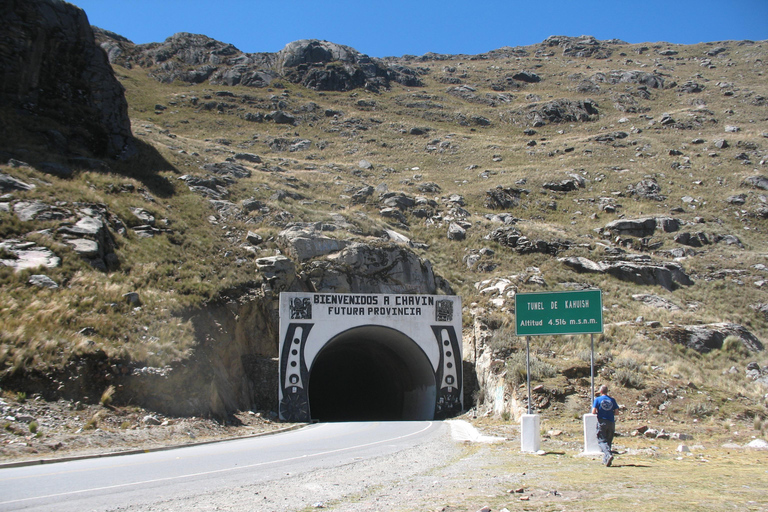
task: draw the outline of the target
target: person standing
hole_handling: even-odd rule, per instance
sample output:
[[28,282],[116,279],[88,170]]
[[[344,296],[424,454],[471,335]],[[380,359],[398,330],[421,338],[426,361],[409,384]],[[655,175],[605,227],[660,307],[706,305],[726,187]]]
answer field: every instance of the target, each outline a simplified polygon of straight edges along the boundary
[[608,467],[611,466],[614,458],[611,450],[615,429],[615,420],[614,411],[620,409],[615,399],[608,395],[608,389],[606,385],[601,385],[598,391],[598,395],[594,400],[592,410],[592,414],[597,415],[597,436],[598,444],[603,454],[603,464]]

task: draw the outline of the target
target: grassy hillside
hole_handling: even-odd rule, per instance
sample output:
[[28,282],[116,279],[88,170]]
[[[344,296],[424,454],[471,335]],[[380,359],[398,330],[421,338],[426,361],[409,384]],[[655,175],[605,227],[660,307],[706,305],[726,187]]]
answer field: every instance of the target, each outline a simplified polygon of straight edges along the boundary
[[[20,272],[1,266],[0,363],[4,377],[65,367],[73,356],[103,351],[109,358],[160,367],[189,357],[197,345],[187,314],[226,291],[260,279],[254,260],[280,250],[275,235],[290,222],[347,221],[361,237],[380,238],[384,229],[394,229],[423,244],[414,249],[463,296],[467,329],[477,316],[494,330],[492,343],[514,385],[520,344],[511,334],[513,298],[480,293],[480,281],[509,277],[518,292],[568,289],[570,282],[602,289],[607,329],[598,337],[601,378],[622,386],[630,396],[652,403],[667,388],[696,390],[669,404],[668,413],[712,418],[718,422],[740,417],[762,428],[767,388],[744,377],[747,363],[768,364],[764,352],[752,352],[730,339],[723,348],[704,355],[671,342],[667,327],[724,322],[740,324],[765,343],[768,339],[768,317],[753,307],[764,302],[768,279],[767,192],[744,182],[751,176],[764,175],[768,132],[768,87],[763,73],[768,43],[731,41],[693,45],[600,43],[602,51],[589,58],[572,54],[551,42],[524,48],[506,48],[482,55],[404,57],[390,60],[418,70],[424,87],[395,85],[380,91],[319,92],[280,80],[268,88],[157,82],[143,67],[114,67],[126,90],[133,132],[140,142],[140,157],[96,170],[70,163],[75,175],[65,180],[38,171],[40,162],[58,158],[40,147],[10,153],[30,167],[0,166],[0,171],[37,186],[34,190],[12,193],[9,202],[40,200],[74,210],[80,205],[102,205],[129,229],[114,235],[120,264],[106,273],[90,267],[54,236],[58,221],[21,221],[10,211],[0,211],[0,239],[24,239],[54,248],[62,258],[62,266],[44,272],[60,284],[56,291],[28,285],[33,269]],[[557,259],[571,255],[602,261],[618,249],[672,262],[673,249],[688,250],[678,261],[696,284],[668,290],[658,286],[641,286],[604,274],[578,274]],[[559,254],[520,253],[485,237],[501,224],[487,219],[486,192],[497,186],[525,189],[517,206],[504,210],[518,219],[514,227],[530,239],[562,243]],[[201,166],[231,159],[253,173],[228,185],[228,201],[259,200],[265,208],[236,213],[219,209],[188,187],[182,176],[205,176]],[[671,216],[685,223],[680,231],[736,236],[742,244],[712,243],[694,249],[674,241],[675,233],[657,232],[647,238],[605,236],[601,229],[612,220]],[[426,220],[406,211],[406,224],[381,217],[375,194],[365,204],[353,204],[349,197],[363,185],[380,186],[412,196],[423,195],[437,202]],[[588,359],[588,338],[537,338],[534,350],[542,369],[536,376],[557,386],[559,371]],[[131,211],[140,207],[155,216],[157,235],[145,239],[130,229],[144,223]],[[680,307],[674,311],[649,307],[631,296],[655,293]],[[665,87],[618,80],[626,70],[654,74]],[[568,192],[552,191],[542,185],[573,178],[582,177],[584,186]],[[656,200],[632,193],[642,180],[654,180],[660,189]],[[450,221],[469,222],[463,242],[446,238]],[[279,124],[262,117],[278,109],[295,116],[295,124]],[[467,266],[466,257],[483,248],[482,265]],[[532,83],[511,77],[524,70],[541,79]],[[255,248],[245,242],[249,230],[265,240]],[[24,148],[23,131],[4,146]],[[124,295],[137,291],[141,305],[128,303]],[[455,193],[463,198],[463,211],[448,199]],[[260,162],[243,159],[242,152],[259,156]],[[583,116],[584,101],[597,111]]]

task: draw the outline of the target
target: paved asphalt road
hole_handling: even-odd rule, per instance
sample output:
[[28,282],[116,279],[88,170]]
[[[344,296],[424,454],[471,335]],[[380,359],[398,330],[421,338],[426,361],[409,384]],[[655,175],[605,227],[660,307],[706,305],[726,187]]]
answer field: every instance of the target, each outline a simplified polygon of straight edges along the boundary
[[111,509],[133,505],[144,505],[170,499],[184,498],[236,486],[278,480],[292,474],[306,472],[390,454],[416,446],[448,431],[447,423],[426,422],[373,422],[317,424],[295,431],[247,439],[187,447],[165,451],[0,469],[0,511],[21,510],[55,511],[60,512]]

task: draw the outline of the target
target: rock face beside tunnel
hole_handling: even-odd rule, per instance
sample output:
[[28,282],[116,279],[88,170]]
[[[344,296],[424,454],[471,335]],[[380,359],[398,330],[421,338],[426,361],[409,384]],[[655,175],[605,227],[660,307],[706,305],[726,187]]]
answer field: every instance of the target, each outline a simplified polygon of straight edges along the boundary
[[133,153],[134,149],[123,86],[117,80],[103,50],[95,44],[94,35],[84,12],[75,6],[60,0],[19,0],[0,2],[0,16],[2,20],[0,54],[0,103],[17,108],[26,114],[50,120],[57,124],[58,141],[65,140],[64,147],[51,148],[67,153],[76,152],[81,147],[98,156],[125,157]]

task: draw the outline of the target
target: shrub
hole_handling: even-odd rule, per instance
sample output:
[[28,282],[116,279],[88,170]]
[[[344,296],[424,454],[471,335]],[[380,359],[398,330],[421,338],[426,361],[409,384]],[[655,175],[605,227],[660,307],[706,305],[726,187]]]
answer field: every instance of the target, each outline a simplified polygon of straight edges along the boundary
[[[526,362],[526,356],[525,352],[518,352],[509,357],[506,362],[506,366],[507,372],[505,378],[506,382],[511,386],[516,386],[527,381]],[[535,357],[531,356],[530,362],[531,380],[536,381],[557,376],[558,371],[556,367],[548,363],[541,361]]]
[[615,371],[613,378],[615,382],[626,388],[641,389],[644,387],[644,382],[642,376],[638,373],[632,370],[625,368],[620,368]]
[[714,408],[707,403],[699,402],[691,403],[686,406],[686,413],[690,416],[701,418],[712,415],[714,412]]

